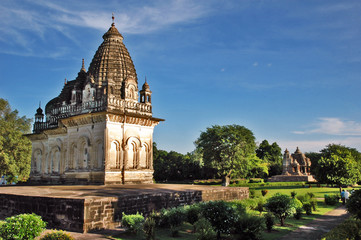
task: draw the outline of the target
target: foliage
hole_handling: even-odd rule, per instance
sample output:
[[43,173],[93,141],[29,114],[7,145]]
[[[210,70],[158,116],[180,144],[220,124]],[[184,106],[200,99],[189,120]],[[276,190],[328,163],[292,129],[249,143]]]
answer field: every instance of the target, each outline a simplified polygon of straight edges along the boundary
[[352,193],[349,199],[346,203],[346,205],[347,211],[353,215],[360,220],[361,220],[361,189],[359,190],[357,190]]
[[239,217],[237,222],[235,225],[235,232],[239,235],[239,239],[250,240],[256,240],[261,239],[261,232],[265,229],[264,222],[263,218],[246,214],[243,215]]
[[235,210],[236,214],[238,215],[242,215],[246,213],[246,209],[247,205],[246,205],[244,200],[235,200],[231,202],[230,203]]
[[298,194],[297,193],[296,191],[292,191],[291,193],[291,197],[294,198],[296,198],[294,197]]
[[324,196],[325,204],[330,205],[335,205],[339,202],[340,196],[337,194],[329,195],[325,194]]
[[211,240],[216,239],[216,233],[213,228],[211,223],[206,219],[204,218],[200,218],[196,223],[195,221],[195,226],[197,230],[196,234],[197,240]]
[[313,199],[310,199],[309,203],[311,204],[313,212],[314,211],[318,210],[317,209],[317,200],[312,198]]
[[267,140],[263,140],[262,142],[256,150],[256,154],[260,159],[265,160],[270,163],[268,167],[269,176],[278,175],[282,173],[282,154],[281,149],[277,143],[275,142],[270,145]]
[[361,239],[361,220],[357,219],[349,218],[339,225],[333,229],[322,238],[322,240],[337,240],[344,239],[353,240],[357,240]]
[[249,189],[249,197],[251,198],[255,198],[256,192],[254,189]]
[[42,238],[41,236],[40,240],[74,240],[74,238],[68,233],[64,231],[60,230],[53,230],[52,232],[46,233]]
[[302,207],[298,207],[297,206],[296,211],[294,214],[295,219],[299,220],[300,218],[301,220],[303,209]]
[[271,232],[275,222],[274,220],[274,216],[273,214],[268,212],[268,213],[265,214],[264,217],[267,231],[270,232]]
[[265,196],[268,192],[268,190],[267,189],[263,189],[261,190],[262,196]]
[[29,240],[33,239],[41,234],[45,230],[46,222],[43,221],[41,217],[35,214],[22,214],[14,216],[5,219],[5,222],[1,226],[0,233],[0,237],[6,240]]
[[328,145],[325,149],[321,150],[321,158],[317,162],[317,164],[314,168],[316,178],[319,182],[324,183],[331,184],[335,184],[340,187],[343,185],[348,185],[353,184],[361,180],[361,176],[360,172],[361,168],[361,154],[355,149],[349,148],[339,145],[331,144],[333,145]]
[[186,216],[187,222],[188,222],[193,225],[194,223],[198,221],[201,213],[201,206],[200,208],[199,204],[195,204],[188,206],[184,209],[186,209]]
[[[251,174],[248,172],[250,169],[248,159],[251,155],[255,153],[256,144],[255,143],[255,138],[252,131],[242,126],[236,125],[228,125],[224,126],[214,125],[206,130],[205,132],[201,132],[200,137],[195,142],[196,147],[202,155],[203,161],[205,166],[215,169],[219,177],[230,176],[233,170],[237,169],[233,175],[233,177],[242,177]],[[255,160],[252,156],[250,160],[255,161]]]
[[155,231],[156,221],[152,215],[150,215],[145,221],[143,227],[143,231],[146,238],[146,240],[155,240]]
[[0,97],[0,177],[4,175],[7,176],[7,182],[25,181],[28,178],[30,173],[31,153],[31,141],[22,134],[27,133],[30,131],[31,119],[26,118],[25,116],[19,118],[17,110],[12,111],[8,102]]
[[256,210],[260,212],[261,215],[264,210],[264,205],[265,203],[263,198],[258,198],[256,209]]
[[143,215],[138,213],[138,212],[135,214],[126,215],[123,211],[121,223],[123,227],[127,228],[128,231],[132,233],[138,233],[143,227],[144,219]]
[[202,208],[202,214],[212,225],[216,231],[217,233],[217,238],[219,238],[220,234],[223,233],[229,234],[234,223],[236,222],[237,218],[235,209],[229,204],[223,201],[211,201],[201,204]]
[[167,210],[165,214],[168,220],[169,225],[171,230],[171,235],[174,237],[178,235],[179,227],[186,219],[186,213],[183,207],[176,207],[168,210]]
[[281,226],[284,226],[284,221],[287,217],[295,212],[295,205],[293,201],[291,201],[291,198],[287,195],[276,193],[275,195],[268,199],[266,204],[265,205],[266,209],[273,213],[280,220]]
[[187,180],[198,179],[202,178],[202,169],[201,162],[197,160],[194,154],[189,153],[185,155],[172,151],[168,152],[163,150],[158,150],[156,143],[153,143],[153,154],[154,162],[153,160],[154,168],[154,179],[157,181],[182,181]]
[[307,215],[311,215],[312,213],[312,205],[308,202],[307,202],[303,204],[303,208],[305,211]]

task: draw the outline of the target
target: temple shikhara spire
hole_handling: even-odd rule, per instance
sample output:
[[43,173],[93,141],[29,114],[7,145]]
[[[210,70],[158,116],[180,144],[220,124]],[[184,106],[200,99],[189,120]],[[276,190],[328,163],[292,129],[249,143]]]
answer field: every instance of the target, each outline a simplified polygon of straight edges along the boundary
[[81,69],[74,80],[66,80],[63,88],[59,95],[48,102],[45,107],[45,118],[40,105],[36,112],[33,134],[27,136],[32,140],[32,160],[30,181],[35,183],[50,184],[68,183],[73,184],[89,183],[112,184],[139,183],[151,183],[153,175],[153,129],[162,119],[152,117],[151,90],[146,78],[141,90],[138,89],[138,78],[133,62],[128,51],[123,42],[123,37],[115,26],[113,14],[111,26],[103,36],[103,42],[94,55],[87,72],[85,68],[83,58]]

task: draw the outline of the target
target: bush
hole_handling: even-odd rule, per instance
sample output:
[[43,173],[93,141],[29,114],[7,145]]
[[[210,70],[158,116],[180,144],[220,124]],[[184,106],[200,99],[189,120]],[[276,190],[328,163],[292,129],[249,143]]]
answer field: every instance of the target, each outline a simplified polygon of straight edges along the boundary
[[301,201],[302,204],[310,201],[310,199],[311,199],[309,195],[305,194],[306,195],[300,195],[296,197],[299,201]]
[[185,211],[183,207],[174,207],[176,208],[172,208],[167,211],[166,214],[171,231],[172,238],[178,235],[179,227],[185,220],[186,219],[186,215]]
[[257,201],[258,203],[257,199],[245,199],[241,201],[243,202],[242,203],[244,207],[249,209],[252,210],[256,210],[257,208]]
[[317,200],[315,199],[310,199],[310,203],[312,207],[312,210],[315,211],[317,210]]
[[137,212],[137,214],[134,214],[126,215],[123,211],[121,223],[123,227],[127,228],[128,231],[132,233],[138,233],[143,227],[144,219],[143,215],[142,215]]
[[229,234],[231,232],[232,228],[232,227],[237,220],[235,209],[227,203],[223,201],[211,201],[201,204],[202,208],[202,215],[210,222],[217,233],[217,238],[219,239],[220,238],[220,234],[223,233]]
[[200,204],[195,204],[188,206],[185,208],[186,214],[186,221],[193,225],[194,223],[198,221],[201,213],[201,209],[199,205]]
[[315,194],[311,192],[307,192],[306,195],[311,199],[315,197]]
[[353,215],[357,218],[361,220],[361,190],[356,190],[350,197],[346,204],[347,211]]
[[336,194],[332,195],[326,195],[328,194],[324,195],[325,203],[327,205],[336,205],[339,201],[340,198],[339,195]]
[[257,202],[256,210],[260,212],[260,215],[264,210],[264,205],[265,203],[263,198],[259,198],[259,200]]
[[213,228],[211,223],[206,219],[205,218],[201,218],[194,224],[197,230],[196,235],[196,239],[199,240],[211,240],[216,239],[216,233]]
[[293,200],[292,202],[288,195],[277,193],[275,195],[268,199],[266,205],[265,203],[265,207],[277,217],[279,218],[282,227],[283,225],[284,227],[284,221],[287,217],[295,212],[295,205]]
[[338,240],[343,239],[356,240],[361,239],[361,220],[351,218],[346,220],[342,223],[333,229],[322,238],[324,240]]
[[294,198],[296,198],[294,197],[298,194],[297,193],[296,191],[292,191],[291,193],[291,197]]
[[303,204],[303,209],[305,210],[306,214],[307,215],[311,215],[312,213],[312,205],[308,202],[307,202]]
[[145,221],[143,227],[143,231],[146,238],[146,240],[155,240],[155,230],[156,222],[154,218],[151,214]]
[[300,220],[302,216],[303,208],[302,207],[298,207],[297,209],[296,207],[296,212],[294,214],[295,219]]
[[231,202],[230,203],[233,207],[235,210],[237,215],[241,215],[245,213],[246,213],[246,209],[247,207],[244,201],[246,200],[235,200]]
[[262,196],[265,196],[268,192],[268,190],[267,189],[263,189],[262,191],[261,189]]
[[255,198],[256,195],[256,191],[253,189],[249,189],[249,198]]
[[6,218],[4,223],[2,223],[0,231],[0,237],[6,240],[29,240],[33,239],[41,234],[45,230],[46,222],[43,221],[40,216],[34,214],[22,214]]
[[245,214],[241,216],[240,216],[236,224],[235,225],[235,233],[239,234],[239,239],[246,240],[256,240],[261,239],[261,233],[265,228],[263,219],[260,217]]
[[270,232],[271,232],[275,222],[274,219],[274,215],[270,213],[266,213],[264,216],[266,227],[269,233]]
[[40,240],[74,240],[74,239],[70,234],[60,230],[54,230],[52,232],[45,234],[42,238],[41,236]]

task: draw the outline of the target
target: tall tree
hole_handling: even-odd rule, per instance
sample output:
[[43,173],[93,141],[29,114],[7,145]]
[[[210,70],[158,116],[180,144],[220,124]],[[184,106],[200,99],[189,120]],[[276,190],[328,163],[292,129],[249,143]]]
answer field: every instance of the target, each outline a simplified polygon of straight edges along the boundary
[[277,175],[282,173],[282,154],[281,149],[277,143],[275,142],[270,145],[268,141],[264,139],[256,150],[256,154],[260,159],[265,160],[269,162],[269,169],[268,171],[270,176]]
[[30,172],[31,154],[31,142],[22,134],[30,132],[31,123],[31,119],[26,118],[25,116],[19,118],[17,110],[12,111],[9,103],[5,100],[0,98],[0,176],[5,175],[8,181],[26,180],[28,177]]
[[[321,158],[317,160],[313,170],[316,178],[320,182],[330,184],[334,184],[340,187],[343,185],[353,184],[361,180],[361,176],[360,171],[361,171],[360,162],[360,154],[357,150],[353,148],[349,148],[341,145],[334,144],[330,144],[325,148],[321,150]],[[314,165],[314,162],[311,163]]]
[[[228,125],[224,126],[214,125],[206,130],[205,132],[201,132],[200,137],[195,142],[196,148],[202,153],[204,166],[216,169],[219,176],[223,179],[229,178],[231,175],[233,170],[245,163],[247,164],[246,158],[255,153],[256,144],[255,143],[255,138],[252,131],[242,126],[236,125]],[[238,170],[234,172],[237,174]]]

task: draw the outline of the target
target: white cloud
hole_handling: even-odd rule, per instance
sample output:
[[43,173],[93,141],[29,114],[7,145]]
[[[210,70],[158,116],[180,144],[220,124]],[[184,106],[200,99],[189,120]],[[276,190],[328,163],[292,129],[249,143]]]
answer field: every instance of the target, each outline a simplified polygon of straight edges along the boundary
[[255,67],[256,67],[260,64],[258,62],[254,62],[253,65]]
[[361,123],[360,123],[353,121],[343,120],[339,118],[329,118],[326,117],[322,118],[318,118],[316,122],[310,127],[310,129],[303,131],[293,131],[294,134],[323,134],[327,135],[346,136],[361,136]]

